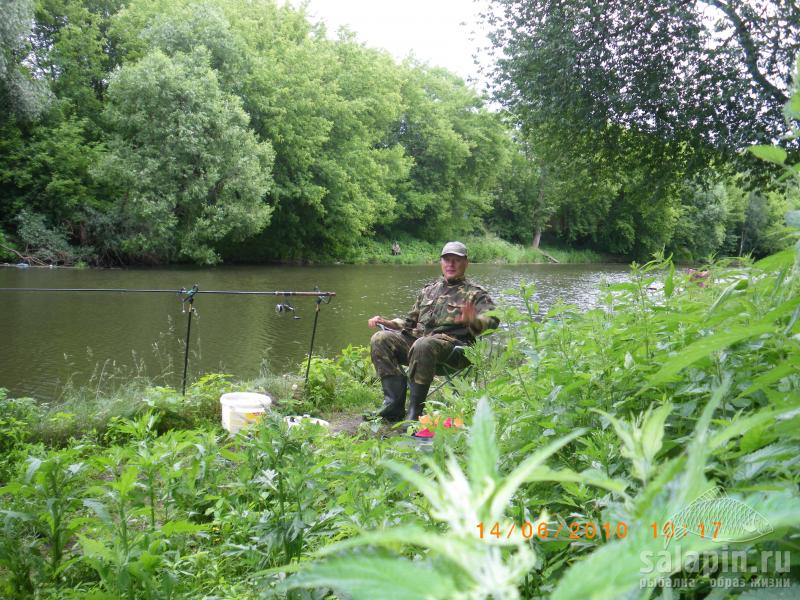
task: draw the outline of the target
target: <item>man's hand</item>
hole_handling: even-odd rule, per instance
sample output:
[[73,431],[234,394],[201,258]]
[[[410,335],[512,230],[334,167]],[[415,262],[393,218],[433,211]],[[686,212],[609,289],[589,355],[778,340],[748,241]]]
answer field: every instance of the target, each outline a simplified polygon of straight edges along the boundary
[[464,304],[461,311],[461,315],[455,318],[454,322],[458,323],[462,323],[466,325],[472,325],[477,319],[478,314],[474,304],[469,302]]
[[382,325],[387,328],[394,330],[399,329],[396,323],[381,316],[374,316],[368,320],[369,327],[374,328]]

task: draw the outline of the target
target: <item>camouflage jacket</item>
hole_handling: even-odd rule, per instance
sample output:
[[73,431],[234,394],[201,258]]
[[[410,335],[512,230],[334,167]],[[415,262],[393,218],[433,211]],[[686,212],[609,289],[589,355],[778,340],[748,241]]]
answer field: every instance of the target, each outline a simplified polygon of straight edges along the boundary
[[[396,324],[416,337],[433,334],[445,334],[458,340],[470,344],[483,330],[496,328],[500,321],[495,317],[481,314],[496,307],[485,289],[464,279],[449,283],[443,277],[425,287],[420,293],[410,313],[405,318],[393,319]],[[455,322],[455,318],[461,315],[461,308],[467,303],[473,303],[478,314],[477,321],[470,326]]]

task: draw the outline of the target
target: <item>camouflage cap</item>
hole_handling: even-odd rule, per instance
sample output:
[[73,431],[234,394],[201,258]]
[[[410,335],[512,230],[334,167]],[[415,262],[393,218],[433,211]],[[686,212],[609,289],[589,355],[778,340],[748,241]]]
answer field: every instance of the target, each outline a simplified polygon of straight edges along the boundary
[[468,256],[467,255],[467,250],[466,246],[462,243],[457,241],[453,241],[445,244],[440,255],[441,256],[448,254],[452,254],[464,257]]

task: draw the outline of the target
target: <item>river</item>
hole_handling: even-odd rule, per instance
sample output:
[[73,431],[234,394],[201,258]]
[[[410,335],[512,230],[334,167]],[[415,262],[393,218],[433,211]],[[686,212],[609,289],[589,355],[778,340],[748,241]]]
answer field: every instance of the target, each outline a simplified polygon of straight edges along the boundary
[[[180,386],[187,319],[177,295],[128,293],[0,292],[0,386],[8,389],[12,396],[30,396],[44,401],[59,398],[65,385],[113,386],[134,374],[146,375],[165,385]],[[438,276],[438,266],[363,265],[307,266],[229,266],[202,269],[188,268],[103,270],[0,268],[0,288],[42,287],[51,288],[140,288],[177,290],[197,284],[201,290],[257,290],[336,291],[333,302],[321,305],[314,354],[332,355],[349,344],[366,345],[372,332],[365,323],[372,315],[401,316],[410,309],[419,290]],[[276,304],[287,300],[273,297],[205,295],[196,296],[190,348],[189,381],[209,372],[226,372],[243,379],[256,377],[264,364],[273,372],[297,371],[309,348],[314,317],[314,298],[297,298],[292,301],[297,318],[275,311]],[[535,281],[542,312],[561,299],[584,310],[597,304],[600,282],[625,280],[628,271],[626,265],[505,265],[471,264],[467,276],[487,288],[497,302],[521,303],[519,299],[503,292],[524,282]]]

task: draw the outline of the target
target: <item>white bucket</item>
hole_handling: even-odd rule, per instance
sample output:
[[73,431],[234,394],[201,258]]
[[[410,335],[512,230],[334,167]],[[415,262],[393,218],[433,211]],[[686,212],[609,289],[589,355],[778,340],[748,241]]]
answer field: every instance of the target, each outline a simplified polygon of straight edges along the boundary
[[270,406],[272,402],[270,397],[264,394],[248,392],[234,392],[224,394],[219,398],[222,406],[222,427],[234,435],[241,429],[255,423]]
[[296,415],[288,416],[284,417],[284,421],[288,424],[289,428],[299,425],[304,422],[310,423],[328,428],[330,427],[330,423],[322,419],[309,417],[311,416],[307,414],[300,416]]

